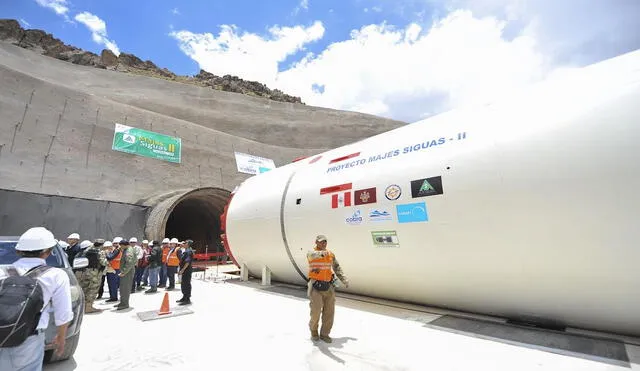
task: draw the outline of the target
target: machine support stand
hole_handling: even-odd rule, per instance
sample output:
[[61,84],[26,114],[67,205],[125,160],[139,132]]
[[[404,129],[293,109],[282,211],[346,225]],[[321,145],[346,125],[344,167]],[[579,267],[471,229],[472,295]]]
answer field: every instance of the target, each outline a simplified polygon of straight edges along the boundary
[[262,270],[262,285],[265,286],[270,286],[271,284],[271,270],[265,265]]

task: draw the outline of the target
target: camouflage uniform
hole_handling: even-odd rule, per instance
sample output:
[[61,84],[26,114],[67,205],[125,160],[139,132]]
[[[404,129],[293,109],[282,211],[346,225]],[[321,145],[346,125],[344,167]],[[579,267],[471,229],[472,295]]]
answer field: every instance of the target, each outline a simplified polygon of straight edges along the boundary
[[[108,265],[106,257],[101,251],[100,247],[95,245],[100,245],[97,241],[95,244],[80,253],[78,257],[87,257],[90,261],[90,266],[81,271],[76,271],[75,274],[84,293],[85,297],[85,313],[99,312],[100,310],[93,308],[93,304],[97,296],[97,295],[101,281],[102,272],[99,268]],[[98,267],[91,267],[91,265],[96,265],[96,260]]]

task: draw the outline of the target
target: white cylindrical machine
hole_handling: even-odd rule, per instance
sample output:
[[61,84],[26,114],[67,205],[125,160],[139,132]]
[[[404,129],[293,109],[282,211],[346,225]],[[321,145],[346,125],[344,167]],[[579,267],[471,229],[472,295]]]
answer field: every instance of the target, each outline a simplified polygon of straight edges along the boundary
[[304,284],[307,276],[306,252],[313,248],[315,235],[324,234],[351,283],[348,292],[512,318],[553,322],[558,324],[640,336],[640,144],[640,50],[583,69],[567,72],[494,104],[452,111],[254,176],[238,187],[226,212],[226,238],[237,263],[246,265],[251,273],[259,276],[265,264],[272,272],[273,280]]

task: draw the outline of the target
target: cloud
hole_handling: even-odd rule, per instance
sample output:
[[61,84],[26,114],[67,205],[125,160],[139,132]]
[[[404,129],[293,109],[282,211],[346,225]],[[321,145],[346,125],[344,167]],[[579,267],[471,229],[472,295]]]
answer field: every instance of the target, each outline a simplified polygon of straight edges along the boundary
[[69,10],[68,4],[67,0],[36,0],[36,1],[40,6],[52,9],[53,10],[59,15],[66,15],[66,14]]
[[177,7],[175,8],[173,8],[170,12],[174,15],[179,15],[181,14],[178,9]]
[[[399,28],[387,23],[366,25],[352,32],[346,39],[335,41],[316,54],[308,53],[283,70],[278,68],[287,56],[303,51],[306,44],[320,39],[325,31],[320,22],[315,32],[312,27],[273,28],[281,31],[265,36],[240,32],[233,26],[225,26],[218,36],[180,31],[171,35],[178,40],[180,48],[204,69],[216,74],[231,74],[265,83],[271,88],[278,88],[289,94],[300,96],[307,104],[369,113],[412,122],[461,105],[485,103],[544,78],[555,71],[596,62],[640,47],[640,31],[637,16],[640,12],[640,2],[622,0],[585,4],[580,0],[567,0],[561,3],[549,0],[398,0],[405,14],[413,14],[414,20]],[[424,14],[424,3],[431,1],[433,20],[424,21],[414,14]],[[437,3],[440,8],[432,8]]]
[[308,10],[309,6],[309,0],[301,0],[297,7],[293,10],[293,14],[294,16],[298,14],[301,10]]
[[289,56],[303,50],[306,44],[321,39],[325,30],[322,22],[316,22],[309,26],[282,27],[274,26],[268,30],[269,36],[263,37],[247,32],[240,34],[240,30],[236,26],[224,25],[217,37],[210,33],[199,34],[186,31],[171,32],[170,36],[176,39],[181,50],[193,59],[198,62],[201,68],[219,75],[229,74],[240,76],[245,79],[259,81],[266,84],[274,84],[278,75],[278,64],[283,61]]
[[27,28],[31,27],[30,23],[29,23],[25,20],[22,18],[20,18],[19,21],[21,24],[23,28]]
[[92,33],[92,37],[93,41],[99,44],[103,45],[108,49],[112,51],[116,55],[121,54],[117,45],[114,41],[108,39],[107,31],[105,22],[97,16],[92,14],[88,12],[83,12],[75,15],[75,20],[85,25]]

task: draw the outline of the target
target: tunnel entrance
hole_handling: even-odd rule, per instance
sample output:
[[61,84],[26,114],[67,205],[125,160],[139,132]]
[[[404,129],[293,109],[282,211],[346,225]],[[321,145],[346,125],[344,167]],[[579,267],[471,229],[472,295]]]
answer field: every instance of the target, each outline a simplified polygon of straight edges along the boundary
[[220,239],[221,232],[220,217],[231,195],[229,191],[218,188],[202,188],[194,190],[178,192],[168,195],[153,208],[147,222],[147,233],[148,238],[159,241],[166,237],[181,240],[190,239],[194,241],[193,247],[197,254],[212,253],[226,253]]

